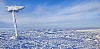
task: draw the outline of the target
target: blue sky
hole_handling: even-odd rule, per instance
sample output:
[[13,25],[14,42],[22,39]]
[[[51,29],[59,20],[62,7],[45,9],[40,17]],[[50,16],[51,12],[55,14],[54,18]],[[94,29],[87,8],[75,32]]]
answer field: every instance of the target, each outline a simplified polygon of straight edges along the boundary
[[5,6],[9,6],[13,5],[14,7],[14,5],[25,6],[25,9],[21,10],[20,12],[16,13],[17,22],[18,24],[18,28],[59,28],[74,27],[100,27],[100,0],[0,0],[0,28],[12,28],[13,26],[11,13],[7,12],[6,8],[5,7]]

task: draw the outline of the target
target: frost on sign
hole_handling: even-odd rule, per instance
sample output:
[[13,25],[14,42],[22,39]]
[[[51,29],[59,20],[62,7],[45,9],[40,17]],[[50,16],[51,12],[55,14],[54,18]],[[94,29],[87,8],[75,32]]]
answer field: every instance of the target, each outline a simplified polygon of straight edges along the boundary
[[7,11],[12,13],[13,21],[14,27],[13,25],[14,28],[15,36],[12,36],[11,39],[13,39],[17,38],[18,34],[17,36],[18,33],[17,28],[17,24],[15,14],[15,12],[19,12],[19,10],[21,10],[25,8],[24,6],[6,6],[7,10]]
[[6,6],[6,7],[8,11],[8,12],[12,12],[13,11],[18,12],[18,11],[23,9],[24,8],[26,7],[22,6]]

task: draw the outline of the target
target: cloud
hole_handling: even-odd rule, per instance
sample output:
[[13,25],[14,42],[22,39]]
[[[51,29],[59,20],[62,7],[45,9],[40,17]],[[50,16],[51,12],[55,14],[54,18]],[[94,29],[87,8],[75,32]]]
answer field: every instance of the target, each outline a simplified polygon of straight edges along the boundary
[[[36,16],[36,15],[34,15],[34,12],[35,14],[37,13],[38,14],[41,16],[37,18],[31,17],[30,18],[26,18],[30,20],[30,22],[33,22],[33,23],[39,23],[40,24],[40,23],[56,23],[56,22],[62,22],[65,21],[66,24],[68,20],[70,22],[70,21],[76,21],[77,20],[78,21],[78,20],[82,20],[83,19],[83,20],[86,20],[87,19],[88,20],[88,19],[91,19],[95,17],[96,14],[99,14],[100,12],[99,11],[100,11],[100,6],[99,5],[100,5],[100,3],[93,3],[92,1],[91,3],[86,3],[86,4],[78,4],[78,5],[75,5],[71,7],[60,8],[60,9],[53,9],[52,11],[49,11],[48,10],[47,11],[44,9],[42,9],[47,7],[41,7],[40,5],[39,7],[36,7],[36,10],[35,11],[33,11],[33,16]],[[42,12],[44,12],[42,13]],[[43,14],[44,13],[44,15]],[[26,20],[24,19],[24,20]],[[52,8],[52,7],[51,8]],[[41,13],[42,13],[42,14]],[[48,13],[48,14],[47,13]],[[26,21],[25,21],[26,22]]]
[[3,12],[4,8],[4,1],[2,0],[0,0],[0,14]]
[[[73,25],[79,26],[77,25],[83,22],[84,24],[89,23],[93,21],[94,23],[95,25],[95,23],[98,24],[98,23],[95,22],[99,22],[94,19],[99,18],[100,18],[99,16],[100,12],[100,5],[99,7],[100,3],[98,2],[86,2],[88,3],[74,4],[76,5],[62,7],[62,5],[56,6],[55,5],[53,6],[39,5],[34,8],[33,11],[27,14],[22,13],[24,14],[21,15],[20,13],[16,15],[17,21],[19,26],[31,26],[29,27],[34,26],[38,26],[36,27],[41,26],[54,26],[52,27],[57,26],[75,26]],[[7,22],[8,23],[12,23],[12,18],[10,14],[11,13],[6,13],[6,15],[0,14],[0,16],[3,16],[1,17],[0,18],[4,18],[2,19],[0,19],[0,21]],[[90,24],[85,25],[87,26]],[[3,13],[5,12],[0,12]]]
[[96,3],[92,2],[91,3],[81,4],[76,5],[72,7],[65,8],[60,10],[58,14],[71,14],[84,13],[93,11],[98,10],[100,10],[100,5],[99,7],[100,3]]
[[1,21],[3,25],[6,25],[12,23],[12,18],[8,12],[6,10],[6,6],[4,2],[4,0],[0,0],[0,23]]

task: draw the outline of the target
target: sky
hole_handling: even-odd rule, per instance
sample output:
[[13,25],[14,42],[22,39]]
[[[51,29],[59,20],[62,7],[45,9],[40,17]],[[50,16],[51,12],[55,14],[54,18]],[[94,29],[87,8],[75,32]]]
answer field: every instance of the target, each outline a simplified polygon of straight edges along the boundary
[[75,27],[100,27],[100,0],[0,0],[0,28],[13,28],[13,23],[12,19],[13,20],[10,12],[7,12],[7,9],[4,7],[9,6],[25,6],[25,9],[21,10],[17,13],[15,13],[16,15],[18,28],[60,28]]

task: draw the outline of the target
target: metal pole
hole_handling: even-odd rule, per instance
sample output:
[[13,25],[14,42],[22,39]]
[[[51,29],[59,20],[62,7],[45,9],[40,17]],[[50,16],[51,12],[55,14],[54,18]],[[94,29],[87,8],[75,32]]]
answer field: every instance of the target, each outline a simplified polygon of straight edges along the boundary
[[19,36],[16,34],[18,33],[17,30],[17,26],[15,14],[14,10],[12,11],[13,21],[14,29],[15,33],[15,37]]

